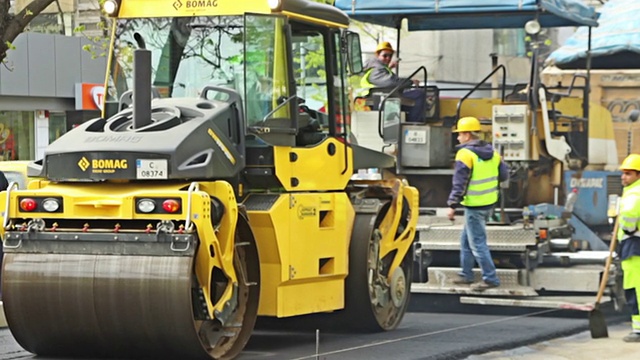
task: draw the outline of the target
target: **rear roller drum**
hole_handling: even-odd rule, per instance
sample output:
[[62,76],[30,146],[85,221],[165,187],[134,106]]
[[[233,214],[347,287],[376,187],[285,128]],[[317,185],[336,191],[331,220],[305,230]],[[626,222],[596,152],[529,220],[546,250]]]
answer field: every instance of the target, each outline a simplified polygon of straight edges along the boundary
[[387,282],[388,269],[393,253],[380,260],[379,255],[379,242],[382,236],[378,229],[379,221],[384,217],[386,205],[378,215],[368,214],[358,214],[355,219],[354,228],[354,234],[351,241],[349,255],[349,274],[346,280],[346,301],[344,314],[344,324],[352,329],[360,331],[372,331],[391,330],[397,327],[405,314],[409,301],[412,272],[412,263],[411,252],[407,253],[400,266],[392,272]]

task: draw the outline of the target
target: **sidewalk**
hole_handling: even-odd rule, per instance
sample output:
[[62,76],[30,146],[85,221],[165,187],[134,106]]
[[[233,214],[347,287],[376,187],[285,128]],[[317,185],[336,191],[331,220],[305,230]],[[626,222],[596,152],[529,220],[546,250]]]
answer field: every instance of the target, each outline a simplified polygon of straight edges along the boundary
[[7,324],[4,312],[3,305],[3,303],[0,299],[0,328],[4,328],[7,327]]
[[589,331],[564,338],[560,338],[510,350],[470,356],[466,360],[505,360],[509,359],[520,360],[606,360],[630,360],[640,358],[640,343],[625,343],[621,339],[632,330],[629,321],[621,324],[609,325],[608,330],[609,338],[592,339]]

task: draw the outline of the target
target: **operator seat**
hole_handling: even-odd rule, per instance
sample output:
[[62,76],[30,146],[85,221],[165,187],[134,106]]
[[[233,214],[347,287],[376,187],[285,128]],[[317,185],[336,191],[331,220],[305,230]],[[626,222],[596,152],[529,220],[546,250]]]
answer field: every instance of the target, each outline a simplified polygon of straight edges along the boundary
[[[364,105],[369,107],[372,110],[378,110],[380,104],[383,100],[394,89],[390,87],[384,88],[379,87],[369,88],[369,93],[364,96],[358,96],[354,99],[357,101],[359,100],[364,102]],[[401,105],[407,106],[411,106],[416,105],[414,101],[410,99],[402,97],[400,92],[391,96],[394,98],[401,98]]]
[[[431,85],[429,86],[420,87],[426,92],[426,99],[425,118],[424,123],[435,122],[439,121],[439,112],[440,108],[439,97],[439,89],[437,86]],[[355,98],[355,102],[365,106],[372,110],[377,111],[384,98],[394,89],[392,88],[371,88],[368,95],[364,96],[358,96]],[[408,106],[410,107],[415,105],[415,101],[411,99],[403,97],[401,93],[392,95],[391,98],[401,98],[401,106]]]

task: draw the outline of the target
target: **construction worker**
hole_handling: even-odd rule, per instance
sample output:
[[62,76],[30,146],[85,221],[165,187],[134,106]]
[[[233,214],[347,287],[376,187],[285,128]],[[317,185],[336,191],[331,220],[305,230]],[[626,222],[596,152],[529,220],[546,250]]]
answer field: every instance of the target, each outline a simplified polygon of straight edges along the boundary
[[[454,280],[455,284],[470,284],[471,290],[480,291],[500,286],[500,282],[496,272],[496,268],[487,244],[486,222],[491,210],[498,200],[498,188],[499,182],[508,180],[508,169],[498,153],[493,149],[492,145],[480,139],[481,127],[479,120],[474,117],[464,117],[458,121],[456,131],[459,144],[455,159],[455,170],[452,182],[452,189],[448,199],[448,218],[453,222],[456,209],[460,206],[464,207],[464,226],[460,238],[461,248],[460,257],[461,271],[458,279]],[[476,261],[482,271],[482,281],[475,283],[472,270]]]
[[616,238],[619,242],[618,251],[621,261],[623,273],[623,286],[627,303],[632,311],[632,332],[622,339],[626,342],[640,342],[640,246],[640,154],[631,154],[625,159],[620,167],[622,171],[621,180],[624,190],[620,201],[619,226]]
[[[419,80],[413,80],[398,77],[391,69],[397,67],[397,61],[391,61],[395,52],[389,42],[382,42],[377,47],[375,52],[376,56],[368,60],[364,68],[365,73],[361,80],[361,88],[365,91],[360,95],[367,96],[369,89],[374,87],[391,89],[401,84],[406,84],[406,87],[419,85]],[[424,90],[416,88],[403,90],[401,96],[414,101],[414,106],[402,106],[401,111],[408,111],[407,121],[412,122],[424,122],[426,106],[426,94]]]

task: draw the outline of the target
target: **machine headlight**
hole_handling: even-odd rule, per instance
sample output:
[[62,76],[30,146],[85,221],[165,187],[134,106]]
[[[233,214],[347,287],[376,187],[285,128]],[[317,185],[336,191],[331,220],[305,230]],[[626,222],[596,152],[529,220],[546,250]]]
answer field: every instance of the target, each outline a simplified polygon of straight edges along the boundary
[[535,35],[541,32],[541,26],[539,22],[535,20],[531,20],[526,23],[524,28],[526,33],[530,35]]
[[116,14],[116,13],[118,9],[118,3],[114,0],[106,0],[103,5],[103,8],[106,14],[111,16]]
[[176,214],[181,213],[182,203],[181,198],[154,197],[141,197],[134,199],[135,203],[135,209],[136,213],[147,214]]
[[280,9],[281,4],[281,0],[267,0],[268,4],[268,5],[272,11],[276,11]]
[[42,203],[42,207],[45,211],[50,212],[55,212],[59,210],[60,208],[60,203],[58,199],[52,198],[45,198]]
[[140,212],[145,213],[150,213],[154,211],[156,207],[156,204],[154,200],[150,199],[139,199],[137,203],[137,207]]
[[62,197],[18,197],[20,211],[29,212],[38,212],[59,213],[63,211],[63,202]]

